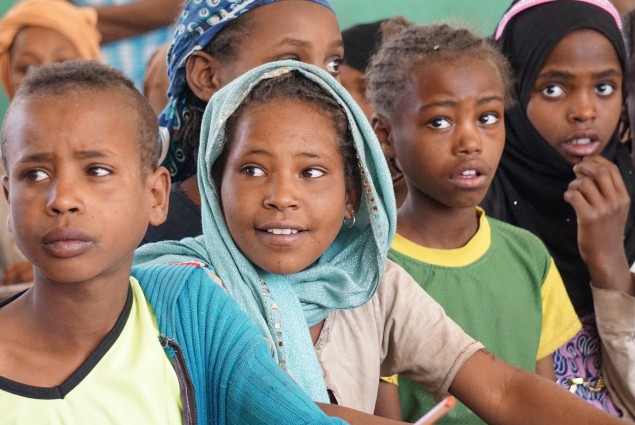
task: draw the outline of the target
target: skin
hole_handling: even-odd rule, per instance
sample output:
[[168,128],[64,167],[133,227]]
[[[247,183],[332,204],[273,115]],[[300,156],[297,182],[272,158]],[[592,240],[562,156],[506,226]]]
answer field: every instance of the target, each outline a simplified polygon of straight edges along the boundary
[[11,83],[13,92],[16,91],[27,74],[38,67],[80,58],[79,54],[71,42],[59,33],[50,29],[41,27],[29,26],[20,30],[16,36],[10,49],[10,61]]
[[149,224],[159,224],[166,218],[170,176],[164,168],[142,172],[138,138],[137,115],[119,91],[110,90],[97,93],[85,90],[58,96],[35,96],[17,101],[10,110],[5,129],[7,140],[5,152],[10,169],[3,182],[5,196],[9,202],[11,227],[20,248],[35,266],[35,282],[33,287],[18,299],[0,310],[0,376],[30,385],[48,387],[58,385],[77,369],[112,328],[124,306],[127,295],[133,253]]
[[[567,35],[557,44],[547,58],[534,84],[527,107],[527,116],[534,127],[552,147],[562,155],[567,162],[573,165],[579,162],[585,157],[599,154],[609,141],[616,128],[621,114],[623,72],[617,55],[608,38],[593,30],[578,30]],[[573,143],[574,139],[583,143]]]
[[169,80],[167,72],[167,64],[166,60],[167,52],[169,48],[169,44],[165,44],[157,49],[148,62],[144,76],[143,87],[143,93],[150,103],[157,116],[160,114],[168,102],[167,92],[169,85]]
[[102,36],[102,44],[126,38],[137,36],[164,26],[172,24],[177,18],[183,6],[182,0],[140,0],[132,3],[97,7],[96,9],[98,16],[97,27]]
[[[186,74],[188,85],[196,96],[208,102],[214,93],[245,72],[262,64],[277,60],[292,59],[318,66],[330,72],[337,77],[344,52],[338,21],[334,13],[324,6],[307,1],[295,0],[288,0],[265,5],[249,11],[249,32],[236,44],[241,47],[232,58],[221,60],[201,51],[193,53],[186,62]],[[201,203],[197,179],[195,175],[181,183],[181,188],[197,206]]]
[[[289,274],[301,271],[312,265],[326,250],[335,239],[345,218],[351,218],[352,205],[345,190],[344,165],[334,127],[328,116],[315,106],[297,100],[279,99],[249,109],[237,126],[235,138],[231,142],[221,184],[221,199],[228,228],[237,246],[254,264],[268,272],[276,274]],[[292,229],[293,234],[275,234],[267,229]]]

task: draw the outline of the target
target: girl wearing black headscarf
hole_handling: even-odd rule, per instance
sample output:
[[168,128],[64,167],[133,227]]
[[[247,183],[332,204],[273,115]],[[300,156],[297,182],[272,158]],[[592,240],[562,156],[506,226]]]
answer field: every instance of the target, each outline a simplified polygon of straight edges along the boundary
[[[627,202],[621,204],[626,222],[624,233],[624,249],[619,249],[628,273],[628,264],[635,262],[635,233],[633,206],[625,207],[635,188],[632,162],[628,148],[620,143],[616,133],[622,100],[622,78],[625,68],[625,51],[620,32],[621,24],[617,12],[607,0],[516,0],[504,16],[494,36],[494,41],[508,57],[516,74],[517,103],[506,111],[506,147],[494,181],[483,205],[488,214],[532,231],[545,242],[561,273],[570,297],[585,327],[582,333],[556,353],[554,359],[557,377],[568,387],[585,380],[576,393],[610,412],[617,413],[605,391],[593,392],[603,386],[599,373],[601,364],[599,343],[595,326],[590,282],[597,274],[591,263],[585,263],[578,245],[579,228],[582,219],[571,204],[571,184],[578,185],[581,170],[597,165],[614,167],[620,190]],[[584,62],[602,71],[589,77],[588,69],[582,69],[578,77],[575,62],[590,51],[589,45],[571,45],[571,33],[594,37],[607,45],[602,53],[614,57],[615,69],[608,69],[598,56]],[[531,105],[534,98],[543,100],[541,106]],[[621,227],[624,221],[616,220],[613,225]],[[545,66],[559,59],[558,66]],[[553,115],[548,112],[555,107],[560,108]]]

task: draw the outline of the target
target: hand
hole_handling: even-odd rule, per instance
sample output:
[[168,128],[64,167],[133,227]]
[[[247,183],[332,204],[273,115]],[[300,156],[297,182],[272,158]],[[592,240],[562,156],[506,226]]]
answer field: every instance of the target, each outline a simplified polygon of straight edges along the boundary
[[33,282],[34,277],[33,268],[32,264],[27,261],[19,261],[21,262],[14,263],[4,269],[4,276],[0,284],[1,285],[7,285],[11,284],[20,283]]
[[580,254],[589,269],[592,282],[599,287],[632,291],[629,268],[624,249],[624,230],[629,211],[630,199],[621,175],[615,164],[600,156],[586,157],[585,159],[573,167],[576,177],[570,184],[564,195],[565,201],[571,204],[576,213],[578,228],[578,245]]

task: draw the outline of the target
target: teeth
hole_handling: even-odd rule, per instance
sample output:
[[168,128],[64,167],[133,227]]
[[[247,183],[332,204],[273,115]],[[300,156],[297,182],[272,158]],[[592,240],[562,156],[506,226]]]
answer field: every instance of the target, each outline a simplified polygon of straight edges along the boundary
[[464,176],[473,176],[477,175],[477,174],[476,170],[466,170],[462,172],[463,177]]
[[591,139],[589,138],[580,138],[578,139],[574,139],[571,143],[571,144],[576,145],[582,145],[591,143]]
[[277,235],[284,234],[284,235],[295,234],[298,232],[296,229],[280,229],[276,228],[274,229],[267,229],[267,232],[272,233]]

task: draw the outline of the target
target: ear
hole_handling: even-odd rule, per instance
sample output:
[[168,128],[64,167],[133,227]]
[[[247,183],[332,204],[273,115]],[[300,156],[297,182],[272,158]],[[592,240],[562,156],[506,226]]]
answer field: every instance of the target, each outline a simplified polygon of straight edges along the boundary
[[[9,180],[8,176],[4,175],[2,179],[3,190],[5,199],[9,204]],[[9,208],[7,218],[6,227],[9,231],[9,232],[13,233],[13,224],[12,219],[11,208]]]
[[384,155],[387,159],[394,158],[395,154],[392,142],[391,127],[390,122],[387,117],[377,113],[375,113],[371,120],[371,124],[374,131],[380,143]]
[[194,94],[200,99],[204,101],[209,101],[214,93],[219,90],[221,86],[220,63],[217,59],[205,52],[199,50],[191,54],[186,61],[186,77],[188,85]]
[[171,182],[170,176],[168,170],[164,167],[159,167],[147,177],[147,182],[151,197],[149,225],[157,226],[161,224],[166,220],[169,206],[169,198]]

